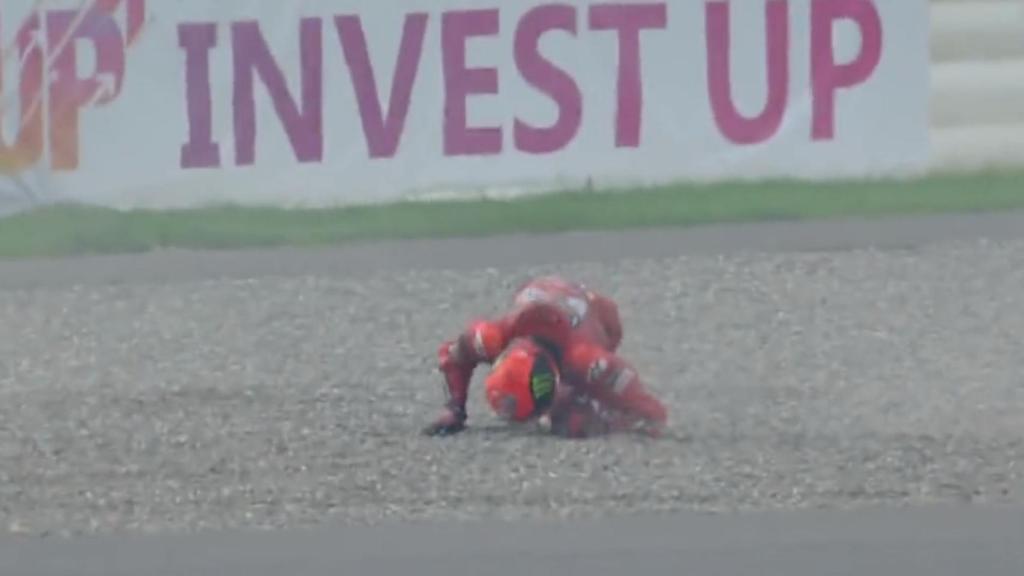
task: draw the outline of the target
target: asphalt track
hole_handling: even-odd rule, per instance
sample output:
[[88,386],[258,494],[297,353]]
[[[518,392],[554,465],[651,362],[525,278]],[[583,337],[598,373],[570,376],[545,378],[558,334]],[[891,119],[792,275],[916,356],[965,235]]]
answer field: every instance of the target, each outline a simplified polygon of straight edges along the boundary
[[493,237],[387,242],[320,249],[282,249],[217,252],[169,251],[145,255],[123,255],[47,260],[0,262],[0,288],[52,288],[73,285],[189,282],[210,279],[245,279],[273,276],[289,277],[310,274],[357,277],[370,271],[417,269],[465,269],[491,267],[534,266],[572,262],[612,262],[627,258],[664,258],[687,254],[716,254],[738,252],[821,252],[860,249],[896,250],[910,249],[935,243],[981,238],[993,240],[1024,238],[1024,212],[1010,212],[835,220],[825,221],[746,223],[683,228],[613,232],[574,232],[559,234],[556,244],[544,236],[514,235]]
[[[78,576],[205,575],[242,576],[409,574],[424,576],[459,574],[507,576],[522,574],[651,574],[823,576],[828,575],[958,576],[967,574],[1010,576],[1024,573],[1024,508],[1017,506],[966,506],[771,512],[717,515],[677,513],[544,523],[424,523],[368,527],[330,526],[265,533],[226,532],[195,535],[96,535],[72,539],[0,537],[0,574],[13,576],[72,575]],[[334,250],[253,252],[238,254],[165,253],[152,255],[0,264],[0,289],[43,291],[69,285],[161,283],[211,278],[243,278],[308,274],[357,275],[382,268],[452,268],[665,256],[687,253],[843,251],[855,249],[910,250],[954,240],[1010,240],[1024,238],[1024,214],[892,218],[869,222],[779,223],[665,231],[567,235],[554,251],[537,238],[476,239],[389,244]]]
[[1021,546],[1024,523],[1023,511],[956,507],[913,510],[877,509],[842,512],[821,511],[785,512],[728,517],[685,515],[578,522],[571,525],[534,522],[321,529],[315,531],[192,536],[91,538],[72,542],[0,542],[0,573],[11,576],[340,576],[402,575],[429,576],[519,576],[687,575],[698,576],[1014,576],[1024,573],[1024,553]]

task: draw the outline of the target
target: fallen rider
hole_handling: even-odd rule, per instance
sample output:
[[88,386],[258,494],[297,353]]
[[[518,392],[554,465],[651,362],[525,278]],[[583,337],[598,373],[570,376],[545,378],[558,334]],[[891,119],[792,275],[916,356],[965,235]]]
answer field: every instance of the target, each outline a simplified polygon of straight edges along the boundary
[[667,421],[667,411],[661,402],[650,393],[632,365],[616,353],[623,336],[617,305],[611,299],[580,284],[556,277],[542,277],[531,280],[515,292],[511,310],[497,318],[474,321],[454,339],[444,343],[438,351],[438,367],[445,380],[446,401],[441,415],[422,431],[429,436],[445,436],[458,433],[466,429],[469,383],[478,364],[491,364],[492,368],[485,381],[486,401],[499,417],[514,423],[537,422],[559,437],[584,438],[634,430],[652,436],[660,436]]

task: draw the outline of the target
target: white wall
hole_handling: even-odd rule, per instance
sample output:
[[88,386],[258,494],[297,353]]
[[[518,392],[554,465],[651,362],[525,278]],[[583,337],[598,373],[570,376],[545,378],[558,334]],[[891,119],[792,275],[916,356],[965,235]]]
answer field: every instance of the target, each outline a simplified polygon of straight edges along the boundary
[[1024,0],[932,0],[932,95],[931,118],[933,151],[932,166],[935,171],[953,171],[986,167],[1024,166]]
[[[75,58],[54,63],[55,77],[44,111],[49,121],[32,125],[37,135],[14,140],[11,128],[20,115],[17,60],[5,52],[3,89],[7,148],[0,146],[0,213],[20,201],[76,200],[118,207],[182,207],[221,202],[313,206],[382,201],[440,193],[493,194],[582,185],[633,185],[694,178],[741,177],[857,177],[1024,164],[1024,0],[876,0],[886,31],[870,79],[832,100],[811,90],[810,0],[791,1],[792,40],[786,46],[793,71],[766,123],[741,123],[747,137],[731,127],[728,140],[721,126],[736,126],[736,113],[714,105],[705,67],[704,0],[679,0],[643,34],[643,56],[618,61],[614,33],[591,29],[588,0],[571,0],[577,34],[552,34],[543,50],[577,81],[581,96],[567,98],[562,108],[526,83],[518,66],[533,48],[515,49],[512,36],[529,7],[543,1],[453,0],[405,0],[397,13],[392,4],[345,0],[328,3],[275,3],[262,0],[120,0],[89,14],[109,26],[87,25],[82,40],[99,48],[94,77],[79,78]],[[462,51],[445,49],[440,35],[444,14],[471,6],[500,12],[501,32],[473,35],[472,65],[490,67],[500,78],[498,94],[484,94],[466,105],[466,122],[477,127],[500,128],[498,151],[443,149],[449,124],[444,113],[450,91],[454,102],[469,101],[457,82],[448,87],[441,72],[446,54],[462,66]],[[323,65],[310,64],[312,104],[313,115],[291,116],[288,138],[263,86],[236,100],[231,76],[252,66],[234,66],[232,37],[252,38],[232,23],[257,18],[290,92],[300,85],[300,17],[320,16],[308,37]],[[422,72],[403,68],[410,96],[407,121],[396,123],[400,146],[370,159],[365,121],[386,141],[382,111],[357,103],[352,82],[381,84],[380,94],[362,92],[365,102],[387,102],[405,12],[429,13],[422,45]],[[755,115],[765,101],[762,15],[749,4],[737,2],[729,74],[722,73],[724,59],[715,59],[717,94],[733,93],[738,111]],[[515,119],[540,126],[564,117],[575,122],[552,150],[519,151],[513,144]],[[36,0],[1,0],[0,44],[18,46],[9,40],[36,7]],[[368,40],[362,49],[355,34],[337,34],[333,15],[360,13]],[[342,39],[348,37],[356,55],[365,49],[376,80],[349,65]],[[642,77],[643,97],[616,98],[620,66],[626,78]],[[832,40],[837,51],[852,59],[858,43],[845,25]],[[837,125],[833,141],[811,140],[814,118]],[[209,55],[209,68],[185,57],[181,44],[184,31],[196,54]],[[46,0],[52,9],[80,15],[80,0]],[[203,163],[182,156],[184,142],[192,152],[204,149]],[[218,32],[217,43],[205,45],[205,22]],[[929,83],[929,5],[931,33],[931,87]],[[254,158],[237,161],[248,145]],[[629,136],[636,126],[642,127],[642,138]],[[301,162],[292,135],[302,143]],[[540,67],[532,74],[552,80]],[[750,136],[760,143],[739,145]],[[466,133],[455,123],[456,138]]]
[[[610,4],[601,0],[572,0],[555,5],[547,0],[445,0],[278,2],[263,0],[122,0],[118,2],[47,0],[48,35],[33,31],[39,21],[36,0],[3,0],[2,39],[38,38],[17,43],[5,71],[9,127],[39,103],[12,146],[0,149],[0,169],[31,188],[42,201],[69,200],[122,208],[177,208],[219,203],[314,207],[398,200],[438,194],[521,193],[587,185],[629,187],[693,179],[836,178],[918,174],[929,170],[929,0],[875,0],[872,11],[859,2],[828,3],[799,0],[771,4],[771,34],[766,34],[764,3],[675,0]],[[43,48],[53,53],[50,83],[39,82]],[[71,38],[68,51],[57,48],[60,37]]]

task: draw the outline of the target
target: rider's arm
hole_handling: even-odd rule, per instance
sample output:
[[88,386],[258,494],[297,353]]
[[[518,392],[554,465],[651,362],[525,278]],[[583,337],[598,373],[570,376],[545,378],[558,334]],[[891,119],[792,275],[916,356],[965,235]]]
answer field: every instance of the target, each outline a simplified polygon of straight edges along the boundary
[[444,377],[443,386],[446,398],[443,411],[433,422],[423,429],[423,433],[431,436],[455,434],[463,430],[468,417],[466,408],[470,383],[476,367],[482,363],[492,362],[498,357],[508,341],[504,318],[496,321],[481,321],[473,322],[455,338],[442,344],[437,353],[438,369]]
[[473,322],[454,339],[444,343],[438,350],[438,368],[445,378],[444,386],[447,398],[446,406],[465,415],[469,385],[476,367],[482,363],[492,363],[504,349],[510,339],[510,324],[507,316],[493,320],[481,320]]
[[567,342],[570,327],[569,320],[562,311],[553,306],[543,303],[530,303],[496,319],[473,321],[457,338],[443,344],[438,351],[438,367],[445,377],[449,403],[464,411],[468,395],[468,387],[476,366],[482,363],[492,363],[513,339],[525,336],[539,337],[557,345]]

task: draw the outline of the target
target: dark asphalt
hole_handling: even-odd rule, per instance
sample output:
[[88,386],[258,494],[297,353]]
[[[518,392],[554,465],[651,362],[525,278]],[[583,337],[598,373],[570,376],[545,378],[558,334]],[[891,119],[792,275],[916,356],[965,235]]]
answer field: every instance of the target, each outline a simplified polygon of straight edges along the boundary
[[603,575],[782,576],[1014,576],[1024,573],[1024,510],[969,508],[784,512],[731,516],[682,515],[567,524],[538,523],[395,526],[371,528],[330,528],[317,531],[189,536],[93,538],[67,541],[0,541],[0,574],[14,576],[345,576],[398,575],[435,576]]
[[586,261],[612,261],[628,258],[659,258],[691,253],[724,253],[742,251],[779,252],[829,251],[870,248],[885,250],[910,249],[931,243],[984,237],[994,240],[1024,237],[1024,212],[993,213],[800,222],[782,222],[703,226],[690,228],[609,232],[578,232],[549,236],[527,236],[387,242],[315,249],[282,249],[222,252],[169,251],[146,254],[46,260],[0,261],[0,289],[63,286],[72,284],[171,283],[210,279],[298,276],[306,274],[356,276],[377,270],[500,267]]

